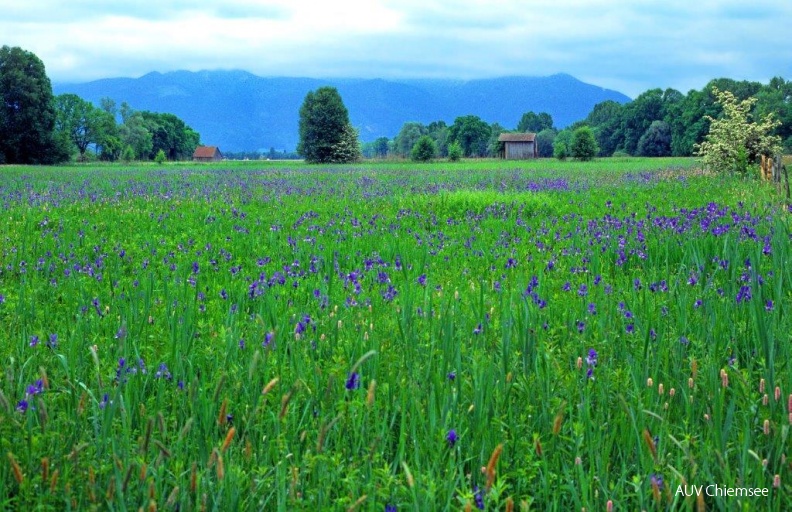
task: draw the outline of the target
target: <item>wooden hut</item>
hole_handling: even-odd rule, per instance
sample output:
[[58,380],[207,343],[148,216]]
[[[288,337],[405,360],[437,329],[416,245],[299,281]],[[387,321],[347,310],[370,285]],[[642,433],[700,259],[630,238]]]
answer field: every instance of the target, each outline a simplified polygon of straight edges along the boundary
[[218,161],[222,160],[222,155],[218,147],[212,146],[198,146],[195,150],[193,157],[193,161],[206,162]]
[[503,158],[508,159],[525,159],[538,158],[538,149],[535,133],[501,133],[498,140],[504,144]]

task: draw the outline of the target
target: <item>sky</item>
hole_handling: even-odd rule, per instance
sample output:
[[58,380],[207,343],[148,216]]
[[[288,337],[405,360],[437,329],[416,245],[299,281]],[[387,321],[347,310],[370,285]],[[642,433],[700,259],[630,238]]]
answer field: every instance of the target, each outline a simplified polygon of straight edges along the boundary
[[649,89],[673,87],[684,93],[704,87],[710,79],[721,77],[764,82],[777,75],[792,80],[792,38],[787,34],[792,18],[792,2],[785,0],[399,0],[146,0],[123,2],[111,0],[0,0],[0,45],[18,46],[36,54],[44,63],[52,82],[81,82],[110,77],[139,77],[151,71],[241,69],[262,76],[292,76],[322,78],[438,78],[469,79],[505,76],[544,76],[566,72],[585,82],[620,91],[633,97]]

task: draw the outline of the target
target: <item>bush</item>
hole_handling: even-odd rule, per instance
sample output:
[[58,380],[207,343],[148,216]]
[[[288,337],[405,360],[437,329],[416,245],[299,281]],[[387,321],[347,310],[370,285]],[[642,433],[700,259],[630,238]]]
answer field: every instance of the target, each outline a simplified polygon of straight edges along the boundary
[[564,129],[556,135],[553,141],[553,157],[554,157],[560,160],[564,160],[570,156],[570,149],[572,134],[569,129]]
[[598,154],[599,150],[596,140],[590,127],[586,126],[582,126],[574,131],[572,135],[572,139],[569,151],[572,157],[582,161],[590,161]]
[[135,157],[135,152],[131,145],[127,145],[123,152],[121,156],[121,159],[126,162],[134,161]]
[[565,160],[569,156],[569,152],[566,143],[562,142],[556,142],[553,146],[553,156],[560,160]]
[[163,150],[161,148],[157,153],[154,160],[157,164],[161,164],[165,163],[167,159],[165,154]]
[[424,162],[429,161],[435,157],[437,153],[437,146],[435,141],[428,135],[425,135],[420,137],[414,145],[411,152],[412,160]]
[[455,141],[448,146],[448,157],[449,161],[455,162],[461,159],[463,154],[463,150],[461,146],[458,142]]

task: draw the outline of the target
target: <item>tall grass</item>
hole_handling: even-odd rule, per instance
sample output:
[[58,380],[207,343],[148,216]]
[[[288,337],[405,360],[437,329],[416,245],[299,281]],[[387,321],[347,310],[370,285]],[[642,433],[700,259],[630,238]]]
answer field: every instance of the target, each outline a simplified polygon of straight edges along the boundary
[[[0,358],[4,378],[0,387],[0,504],[7,509],[108,509],[385,510],[454,510],[462,508],[561,510],[603,510],[610,500],[617,510],[671,510],[696,508],[785,510],[790,497],[789,431],[792,405],[789,215],[773,192],[759,183],[699,175],[693,161],[630,160],[621,162],[397,164],[310,168],[292,164],[143,167],[4,168],[0,172],[0,296]],[[679,485],[767,488],[767,497],[739,498],[681,495]]]

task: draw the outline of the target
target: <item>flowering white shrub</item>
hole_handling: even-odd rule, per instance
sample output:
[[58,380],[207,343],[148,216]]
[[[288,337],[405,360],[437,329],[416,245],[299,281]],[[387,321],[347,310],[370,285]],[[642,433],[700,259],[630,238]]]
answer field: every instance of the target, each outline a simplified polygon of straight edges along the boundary
[[772,155],[781,151],[781,138],[770,133],[781,123],[770,114],[756,122],[751,120],[751,109],[757,100],[753,96],[739,102],[730,91],[720,91],[717,87],[713,87],[713,92],[723,109],[723,115],[719,118],[707,117],[711,122],[709,132],[703,142],[695,146],[696,154],[702,157],[705,168],[718,172],[746,172],[749,163],[754,163],[760,155]]

